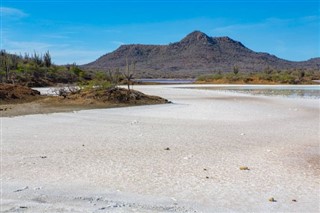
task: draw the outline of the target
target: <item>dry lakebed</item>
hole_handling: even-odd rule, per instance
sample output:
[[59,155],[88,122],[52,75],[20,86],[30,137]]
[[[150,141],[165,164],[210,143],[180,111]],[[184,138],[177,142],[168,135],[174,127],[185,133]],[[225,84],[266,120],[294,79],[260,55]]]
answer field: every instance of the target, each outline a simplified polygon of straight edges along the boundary
[[10,117],[1,116],[1,212],[242,212],[319,212],[320,162],[319,147],[320,129],[319,98],[292,98],[234,93],[214,90],[201,90],[201,85],[187,86],[196,88],[180,88],[182,85],[152,85],[150,86],[133,86],[136,90],[152,95],[156,95],[174,102],[167,104],[101,109],[93,109],[68,112],[29,115]]

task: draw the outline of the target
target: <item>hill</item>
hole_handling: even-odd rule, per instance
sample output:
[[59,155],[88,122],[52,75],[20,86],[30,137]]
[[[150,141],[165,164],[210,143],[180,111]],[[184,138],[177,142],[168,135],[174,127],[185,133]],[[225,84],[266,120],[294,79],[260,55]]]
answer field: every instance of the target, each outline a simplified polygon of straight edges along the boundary
[[319,70],[320,64],[320,58],[316,58],[300,62],[295,62],[281,59],[273,55],[266,53],[255,52],[246,47],[240,42],[234,40],[228,37],[211,37],[199,31],[194,31],[180,41],[166,45],[145,45],[139,44],[123,45],[113,52],[103,55],[95,61],[82,66],[86,70],[103,70],[119,68],[124,68],[126,65],[126,58],[130,61],[136,61],[136,68],[135,77],[194,77],[205,74],[209,74],[214,71],[229,72],[233,70],[233,67],[237,67],[240,72],[256,72],[264,70],[268,68],[275,69],[300,69]]

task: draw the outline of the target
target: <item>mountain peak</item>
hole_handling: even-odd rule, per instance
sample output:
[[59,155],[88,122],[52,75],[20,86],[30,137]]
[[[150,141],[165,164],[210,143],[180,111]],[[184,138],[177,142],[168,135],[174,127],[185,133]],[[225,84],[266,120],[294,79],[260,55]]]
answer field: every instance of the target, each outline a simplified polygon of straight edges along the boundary
[[193,31],[180,41],[182,42],[193,43],[191,42],[203,41],[207,42],[208,41],[211,39],[209,36],[204,33],[200,31]]

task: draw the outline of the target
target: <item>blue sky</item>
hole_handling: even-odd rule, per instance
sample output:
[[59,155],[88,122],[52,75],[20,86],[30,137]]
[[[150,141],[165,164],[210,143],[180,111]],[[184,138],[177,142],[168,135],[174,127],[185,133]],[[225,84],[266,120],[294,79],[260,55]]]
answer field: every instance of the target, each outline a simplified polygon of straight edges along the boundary
[[171,0],[85,0],[1,0],[1,48],[13,53],[37,52],[42,53],[49,50],[55,64],[74,63],[81,64],[93,61],[102,55],[114,50],[122,44],[138,43],[143,44],[166,44],[180,40],[189,33],[195,30],[199,30],[211,36],[228,36],[235,40],[241,41],[245,46],[255,51],[269,53],[288,60],[299,61],[320,56],[320,11],[319,0],[237,0]]

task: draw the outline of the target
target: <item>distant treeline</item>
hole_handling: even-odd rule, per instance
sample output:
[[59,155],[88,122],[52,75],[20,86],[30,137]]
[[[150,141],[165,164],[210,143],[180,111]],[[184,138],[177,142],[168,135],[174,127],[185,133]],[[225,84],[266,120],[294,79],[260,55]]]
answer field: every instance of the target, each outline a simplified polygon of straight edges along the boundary
[[238,68],[234,66],[233,72],[225,73],[219,72],[215,72],[212,74],[199,76],[197,79],[197,83],[221,83],[255,84],[312,84],[316,83],[312,80],[320,80],[320,71],[316,71],[304,69],[296,69],[280,70],[276,69],[268,68],[260,72],[254,72],[248,73],[244,72],[240,72]]

